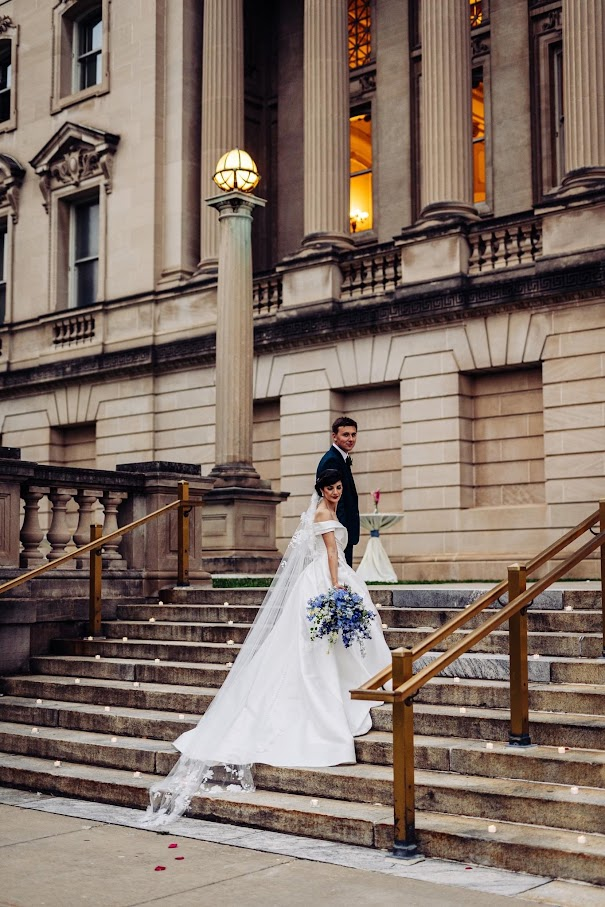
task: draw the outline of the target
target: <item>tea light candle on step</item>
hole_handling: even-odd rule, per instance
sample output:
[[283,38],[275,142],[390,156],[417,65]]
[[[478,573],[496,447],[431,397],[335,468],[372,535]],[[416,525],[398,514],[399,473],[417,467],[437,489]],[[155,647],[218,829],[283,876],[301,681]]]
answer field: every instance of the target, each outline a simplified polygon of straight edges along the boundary
[[226,641],[228,646],[233,646],[234,644],[234,640],[230,639]]
[[95,660],[100,660],[101,657],[100,654],[96,654],[95,656]]
[[493,749],[493,743],[491,742],[487,742],[486,745],[486,749]]
[[229,668],[233,666],[233,663],[231,662],[227,662],[226,661],[225,666]]
[[559,746],[561,747],[558,747],[558,753],[564,753],[566,752],[567,748],[563,746]]
[[461,714],[465,714],[466,712],[466,708],[464,707],[460,707],[460,712]]
[[105,713],[110,711],[110,706],[106,705],[104,708]]
[[79,678],[75,678],[74,682],[77,684],[81,683]]
[[532,656],[533,659],[538,659],[540,658],[540,654],[538,653],[534,653]]
[[572,786],[570,789],[570,793],[573,795],[577,795],[579,792],[579,788],[576,786]]
[[31,732],[33,734],[37,734],[38,732],[38,728],[36,727],[32,727]]
[[579,835],[577,838],[577,842],[580,844],[585,844],[586,842],[586,837],[583,835]]
[[564,609],[565,611],[569,612],[573,610],[573,607],[570,605],[566,605]]
[[382,629],[388,629],[388,625],[386,623],[382,623]]
[[89,641],[93,641],[94,637],[92,636],[88,636],[87,639]]
[[149,622],[155,622],[155,617],[150,617],[149,620]]
[[60,767],[61,765],[61,761],[57,760],[53,762],[55,767]]
[[125,637],[122,637],[122,641],[125,642],[129,641],[127,636],[123,636]]
[[37,699],[35,703],[39,705],[42,704],[42,699]]
[[158,606],[163,606],[164,604],[165,603],[161,600],[158,601]]
[[139,682],[135,681],[134,683],[133,681],[133,687],[138,688],[139,686]]
[[181,714],[178,715],[179,720],[183,720],[185,716],[185,715],[181,713]]
[[460,682],[460,678],[456,676],[453,678],[453,682],[455,683],[459,683]]
[[318,804],[318,800],[316,799],[311,799],[310,801],[310,805],[313,806],[317,806]]
[[228,625],[233,625],[234,621],[233,620],[229,620],[228,623]]
[[157,657],[154,661],[156,662],[154,663],[160,663],[160,659],[158,658]]
[[228,607],[229,606],[229,602],[227,601],[225,601],[224,604],[225,607]]
[[492,834],[496,833],[497,829],[495,825],[489,825],[487,830],[488,830],[489,833]]
[[137,778],[140,777],[140,771],[135,771],[133,774],[133,776]]
[[112,744],[113,743],[117,742],[117,737],[112,737],[111,740]]

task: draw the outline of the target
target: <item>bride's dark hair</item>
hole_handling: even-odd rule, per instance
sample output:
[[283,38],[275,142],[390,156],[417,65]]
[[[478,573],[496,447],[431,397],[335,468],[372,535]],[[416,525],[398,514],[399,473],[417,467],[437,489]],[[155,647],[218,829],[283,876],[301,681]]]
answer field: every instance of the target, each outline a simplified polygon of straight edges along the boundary
[[322,489],[329,485],[333,485],[337,482],[342,480],[342,474],[336,469],[331,468],[324,471],[319,475],[314,489],[321,498]]

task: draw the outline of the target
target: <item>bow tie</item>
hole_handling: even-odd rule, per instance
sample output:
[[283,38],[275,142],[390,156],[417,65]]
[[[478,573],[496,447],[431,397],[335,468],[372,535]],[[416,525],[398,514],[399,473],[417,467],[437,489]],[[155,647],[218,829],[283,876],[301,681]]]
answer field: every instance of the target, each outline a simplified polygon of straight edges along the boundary
[[348,454],[347,457],[345,458],[345,462],[350,468],[352,465],[352,459]]

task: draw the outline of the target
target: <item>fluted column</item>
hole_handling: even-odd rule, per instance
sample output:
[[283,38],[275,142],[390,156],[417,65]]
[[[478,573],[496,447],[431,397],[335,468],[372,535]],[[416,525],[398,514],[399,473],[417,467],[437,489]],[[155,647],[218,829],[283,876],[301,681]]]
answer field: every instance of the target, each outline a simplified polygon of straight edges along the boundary
[[[243,36],[243,0],[204,0],[201,133],[201,186],[202,200],[212,196],[216,190],[212,180],[215,167],[221,155],[230,150],[244,145],[244,59]],[[219,240],[218,223],[215,212],[206,205],[202,205],[201,220],[201,252],[200,271],[216,271],[217,265]]]
[[304,244],[350,245],[349,222],[349,179],[350,161],[349,138],[349,87],[347,45],[347,0],[304,0]]
[[219,211],[220,244],[217,294],[216,383],[216,464],[209,476],[238,486],[259,483],[260,479],[253,465],[252,437],[253,421],[253,336],[251,227],[254,207],[266,204],[264,200],[236,191],[206,200],[207,204]]
[[563,0],[562,13],[564,88],[565,143],[565,165],[567,174],[563,182],[564,187],[570,182],[580,182],[586,185],[597,181],[601,183],[605,180],[605,117],[603,113],[603,93],[605,85],[605,0]]
[[474,218],[476,214],[473,204],[470,33],[469,0],[422,0],[422,90],[421,94],[422,114],[422,217],[427,219]]

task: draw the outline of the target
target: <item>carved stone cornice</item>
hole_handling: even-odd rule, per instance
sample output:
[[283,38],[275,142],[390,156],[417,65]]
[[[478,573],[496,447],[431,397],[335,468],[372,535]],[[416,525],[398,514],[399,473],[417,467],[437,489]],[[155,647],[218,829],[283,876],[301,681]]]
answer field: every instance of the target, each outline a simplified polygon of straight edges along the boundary
[[17,224],[18,218],[19,194],[25,175],[25,170],[17,160],[6,154],[0,153],[0,208],[7,206],[10,208],[11,216],[13,223]]
[[0,18],[0,34],[3,34],[10,30],[15,28],[15,25],[11,17],[7,15],[2,15]]
[[76,188],[92,179],[100,178],[107,194],[112,190],[112,162],[119,140],[119,136],[89,127],[67,122],[63,125],[30,162],[40,178],[40,187],[44,200],[44,207],[48,212],[52,191],[68,186]]

